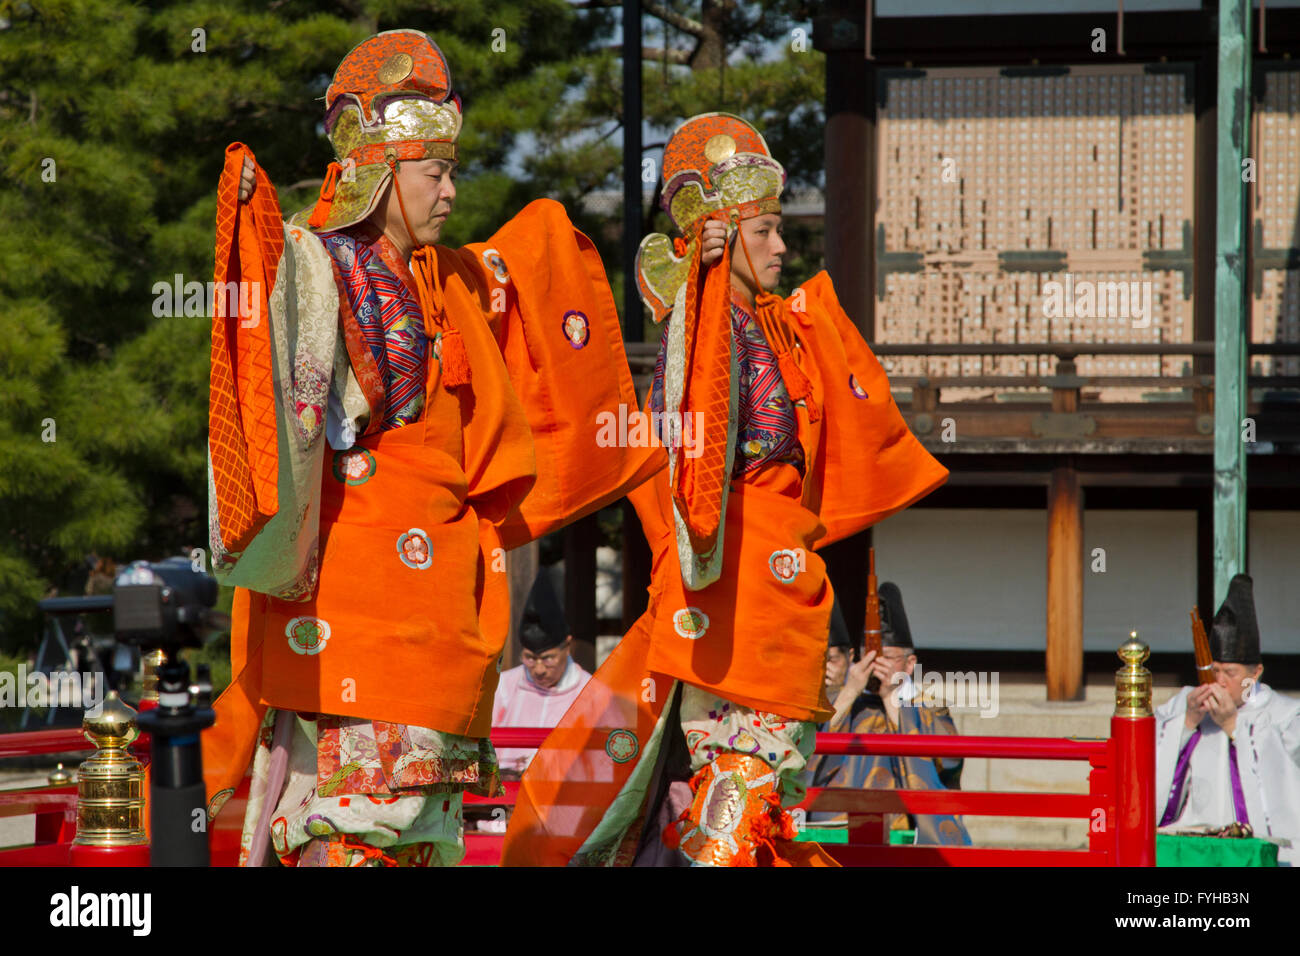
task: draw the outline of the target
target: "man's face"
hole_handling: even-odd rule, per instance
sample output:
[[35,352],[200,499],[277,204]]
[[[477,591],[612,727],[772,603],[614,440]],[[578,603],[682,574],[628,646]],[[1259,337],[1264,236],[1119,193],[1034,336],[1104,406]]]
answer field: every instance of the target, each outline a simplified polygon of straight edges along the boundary
[[[437,159],[399,162],[396,174],[407,218],[414,233],[415,248],[436,243],[456,198],[455,175],[455,164]],[[395,188],[390,187],[372,219],[391,238],[408,236]]]
[[563,675],[569,659],[572,639],[569,635],[561,645],[538,653],[533,652],[526,649],[522,651],[521,660],[535,683],[544,688],[552,688],[557,684]]
[[1236,707],[1240,708],[1249,689],[1258,681],[1263,669],[1263,664],[1247,665],[1236,663],[1222,663],[1215,661],[1213,667],[1217,683],[1229,693]]
[[842,686],[845,680],[849,665],[848,655],[843,647],[829,647],[826,654],[825,667],[825,684],[827,689]]
[[770,292],[776,288],[780,280],[781,258],[787,249],[782,239],[782,217],[777,214],[768,214],[740,221],[738,228],[744,237],[745,245],[758,277],[752,276],[740,240],[736,239],[731,256],[732,283],[747,287],[752,294],[760,290]]
[[910,677],[914,670],[917,658],[915,654],[904,648],[890,647],[883,647],[880,653],[880,658],[889,669],[891,680],[882,680],[886,687],[896,686],[896,674],[905,673]]

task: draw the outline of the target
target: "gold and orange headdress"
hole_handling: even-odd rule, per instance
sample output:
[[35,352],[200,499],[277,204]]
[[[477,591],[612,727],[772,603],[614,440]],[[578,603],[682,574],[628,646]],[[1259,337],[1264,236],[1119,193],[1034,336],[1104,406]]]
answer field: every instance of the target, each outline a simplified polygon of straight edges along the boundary
[[[649,235],[639,247],[636,272],[639,290],[658,323],[669,317],[664,397],[669,420],[698,422],[702,432],[698,457],[687,457],[684,447],[670,443],[670,471],[679,557],[687,588],[703,588],[720,576],[726,497],[734,461],[738,412],[738,379],[731,339],[731,242],[726,243],[721,259],[705,271],[702,263],[701,234],[707,219],[726,221],[729,235],[741,220],[781,211],[779,198],[786,178],[783,167],[773,158],[763,137],[748,122],[728,113],[706,113],[683,122],[668,141],[663,158],[663,206],[683,235],[672,241],[664,234]],[[809,380],[797,363],[793,326],[782,298],[759,289],[755,297],[757,318],[775,354],[791,400],[803,402],[812,421],[819,417]],[[739,244],[749,260],[742,233]]]
[[691,265],[698,254],[699,234],[705,220],[712,218],[733,223],[759,215],[780,212],[780,197],[786,177],[783,167],[772,157],[764,137],[743,119],[727,113],[704,113],[683,122],[672,135],[663,154],[662,171],[664,182],[661,204],[683,237],[674,242],[661,232],[644,238],[638,252],[637,279],[642,297],[659,323],[671,313],[678,292],[687,281]]
[[435,42],[421,31],[395,30],[377,34],[355,47],[341,62],[326,93],[325,129],[335,153],[315,208],[304,223],[317,232],[336,230],[362,221],[374,211],[399,161],[435,158],[455,162],[462,119],[460,102],[452,91],[449,65]]
[[[290,220],[320,233],[344,228],[366,219],[377,207],[390,181],[394,183],[407,231],[415,241],[396,180],[398,162],[438,158],[454,164],[458,158],[456,141],[463,121],[460,100],[452,91],[449,65],[435,42],[427,34],[412,30],[396,30],[379,33],[356,46],[341,62],[326,93],[326,130],[337,158],[329,167],[318,201],[309,217],[304,209]],[[446,313],[437,273],[435,248],[426,245],[412,251],[412,272],[428,336],[442,333],[442,384],[452,388],[469,383],[471,371],[460,332]]]

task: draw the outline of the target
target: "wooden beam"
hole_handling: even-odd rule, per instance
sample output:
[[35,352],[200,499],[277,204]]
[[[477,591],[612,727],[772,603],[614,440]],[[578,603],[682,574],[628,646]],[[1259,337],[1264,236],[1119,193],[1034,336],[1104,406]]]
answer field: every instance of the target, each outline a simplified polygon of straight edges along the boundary
[[652,556],[636,511],[629,500],[624,499],[622,503],[623,514],[622,535],[623,550],[622,555],[623,580],[622,585],[622,629],[625,634],[645,611],[648,605],[648,588],[650,583]]
[[863,58],[861,44],[856,51],[837,50],[826,53],[825,195],[824,242],[826,264],[842,307],[868,341],[874,337],[874,241],[876,161],[875,66]]
[[[873,542],[873,531],[868,529],[826,547],[819,552],[826,564],[829,578],[850,635],[860,648],[864,625],[867,588],[867,556]],[[877,568],[880,580],[891,580],[891,573],[888,559],[878,554]]]
[[595,670],[596,607],[595,603],[596,555],[599,533],[596,514],[592,514],[580,519],[564,529],[565,590],[565,614],[574,638],[573,656],[578,663],[590,672]]
[[511,615],[509,635],[501,665],[503,671],[521,663],[521,650],[519,622],[529,593],[539,568],[540,545],[538,541],[533,541],[506,553],[506,562],[509,585]]
[[1203,620],[1207,625],[1212,619],[1216,610],[1214,584],[1214,516],[1213,489],[1208,489],[1202,493],[1196,509],[1196,600]]
[[[1216,91],[1217,57],[1213,49],[1207,49],[1197,60],[1193,79],[1195,116],[1193,177],[1194,182],[1193,233],[1194,260],[1197,265],[1193,272],[1193,334],[1197,341],[1213,342],[1215,336],[1214,271],[1210,266],[1214,261],[1216,236],[1216,190],[1214,181],[1216,158],[1217,126]],[[1197,375],[1212,375],[1214,366],[1213,353],[1193,356],[1193,373]],[[1213,408],[1210,395],[1197,396],[1198,412],[1207,413]]]
[[1062,701],[1083,699],[1083,493],[1077,469],[1069,462],[1052,470],[1048,493],[1046,677],[1048,700]]
[[644,308],[635,278],[635,264],[643,228],[642,144],[642,69],[641,0],[623,0],[622,20],[623,142],[624,209],[623,216],[622,254],[624,293],[623,337],[627,342],[640,342],[644,336]]
[[1247,214],[1243,164],[1249,149],[1251,94],[1250,3],[1246,0],[1219,0],[1218,24],[1216,212],[1215,313],[1216,318],[1214,455],[1215,491],[1214,599],[1222,600],[1232,576],[1246,569],[1246,450],[1241,436],[1246,411],[1246,282]]

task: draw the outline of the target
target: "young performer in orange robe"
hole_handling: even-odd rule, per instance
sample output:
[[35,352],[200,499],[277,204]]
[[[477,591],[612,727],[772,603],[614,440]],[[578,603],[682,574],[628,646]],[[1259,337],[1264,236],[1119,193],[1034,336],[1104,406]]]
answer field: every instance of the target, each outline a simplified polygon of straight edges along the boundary
[[[214,318],[210,451],[211,535],[216,574],[233,585],[232,684],[216,704],[217,725],[202,737],[211,816],[219,812],[252,761],[253,776],[242,841],[242,861],[260,866],[273,853],[289,865],[451,864],[463,855],[459,806],[464,789],[488,793],[497,785],[495,756],[487,739],[500,658],[510,620],[504,553],[622,496],[662,466],[649,452],[598,445],[599,418],[635,400],[614,305],[599,256],[554,201],[533,202],[486,242],[455,249],[434,245],[452,205],[461,113],[443,54],[425,34],[401,29],[376,35],[347,54],[327,91],[325,127],[336,153],[317,205],[282,224],[273,188],[243,145],[231,146],[219,191],[217,280],[245,283],[245,308]],[[245,171],[253,186],[248,203],[237,195]]]
[[684,237],[649,236],[642,244],[638,276],[643,297],[667,328],[650,405],[667,437],[669,467],[632,495],[654,556],[648,609],[593,678],[525,773],[505,848],[504,863],[615,865],[634,862],[732,865],[831,862],[815,845],[794,843],[787,807],[802,798],[800,775],[812,750],[816,723],[831,715],[823,690],[824,647],[833,597],[818,548],[866,528],[934,490],[948,475],[909,432],[892,398],[884,372],[841,307],[824,271],[783,300],[772,294],[780,269],[779,198],[785,176],[759,133],[738,117],[714,113],[689,119],[674,133],[663,154],[664,205]]

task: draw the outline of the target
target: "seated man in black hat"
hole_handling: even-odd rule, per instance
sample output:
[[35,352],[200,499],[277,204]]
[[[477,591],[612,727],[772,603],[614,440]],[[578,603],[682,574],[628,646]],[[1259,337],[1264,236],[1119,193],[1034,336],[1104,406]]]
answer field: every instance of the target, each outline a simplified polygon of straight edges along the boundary
[[[828,697],[833,695],[835,714],[822,731],[883,734],[915,733],[956,735],[957,731],[946,707],[924,702],[910,676],[918,663],[900,592],[896,584],[886,581],[879,588],[882,626],[882,649],[879,655],[869,654],[847,667],[838,694],[831,683],[833,655],[828,652]],[[869,789],[959,789],[962,761],[958,758],[863,756],[817,756],[811,765],[812,786]],[[926,815],[914,817],[917,844],[969,845],[971,841],[959,818],[951,815]],[[830,642],[833,647],[848,644],[848,633],[837,603],[833,609]],[[900,816],[894,819],[893,828],[906,828],[907,819]]]
[[1226,598],[1216,614],[1209,637],[1216,683],[1184,688],[1157,710],[1157,825],[1182,829],[1221,828],[1234,823],[1249,825],[1255,836],[1292,842],[1279,848],[1279,865],[1294,865],[1300,858],[1300,703],[1277,693],[1260,681],[1263,669],[1251,578],[1241,573],[1231,580]]
[[[492,723],[494,727],[555,727],[592,676],[571,657],[572,640],[559,594],[553,583],[551,570],[543,566],[538,572],[523,611],[520,624],[521,664],[502,673],[495,694]],[[497,751],[502,778],[518,778],[537,750],[505,748]]]

